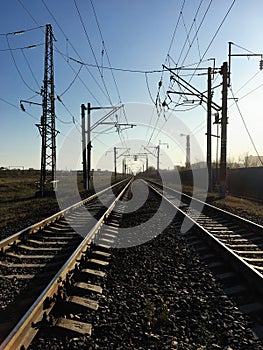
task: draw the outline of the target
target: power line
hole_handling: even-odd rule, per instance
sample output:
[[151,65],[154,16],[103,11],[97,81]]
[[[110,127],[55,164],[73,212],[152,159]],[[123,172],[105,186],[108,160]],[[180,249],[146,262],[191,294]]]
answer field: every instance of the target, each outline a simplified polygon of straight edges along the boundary
[[118,87],[117,82],[113,73],[112,65],[111,64],[107,50],[105,45],[105,41],[102,34],[102,30],[101,30],[97,15],[95,9],[94,5],[92,0],[90,0],[90,1],[93,11],[95,19],[100,35],[102,42],[103,48],[103,52],[104,50],[107,58],[108,64],[109,64],[112,76],[115,86],[119,100],[120,105],[122,103],[120,95],[120,92]]
[[[77,51],[74,47],[70,40],[68,38],[60,25],[52,13],[47,6],[44,0],[41,0],[44,6],[61,31],[64,36],[76,54],[80,59],[82,59],[81,58]],[[40,27],[44,27],[43,26],[39,26],[39,24],[31,13],[23,3],[21,0],[18,0],[18,1],[34,22],[35,23]],[[87,66],[86,69],[103,94],[106,96],[103,90],[98,82],[93,75],[89,70]],[[94,96],[80,77],[78,75],[78,79],[80,79],[82,83],[90,94],[91,94],[94,99]],[[75,73],[76,73],[74,69],[70,66],[69,62],[66,61],[67,63],[74,72]],[[42,32],[44,33],[44,31],[42,28]],[[95,97],[96,102],[98,101]],[[54,45],[56,49],[57,49],[55,45]],[[57,50],[58,52],[60,51],[58,50]]]
[[22,47],[13,48],[1,49],[0,48],[0,52],[15,51],[27,49],[31,49],[41,46],[45,45],[43,44],[45,43],[41,43],[37,44],[34,44]]
[[209,44],[202,57],[202,58],[204,57],[211,46],[217,35],[223,25],[225,21],[232,9],[236,1],[237,0],[233,0],[233,1],[230,6],[228,10],[220,24],[215,33]]
[[[55,22],[62,33],[66,40],[67,45],[68,47],[68,42],[69,43],[71,47],[76,54],[79,59],[82,60],[81,56],[79,54],[75,48],[72,43],[67,36],[55,17],[46,4],[44,0],[41,0],[44,6],[52,18]],[[107,96],[101,86],[93,75],[88,68],[88,66],[85,66],[86,69],[91,77],[105,97],[107,98]],[[87,87],[85,83],[85,86],[98,105],[100,105],[100,104],[97,99],[91,92]],[[62,55],[68,59],[69,59],[68,55],[69,54],[65,55],[55,47],[58,52]],[[66,62],[69,64],[68,60]],[[68,52],[68,48],[67,47],[67,50]],[[81,78],[79,77],[78,77],[79,79]]]
[[165,61],[166,63],[166,60],[170,53],[174,40],[179,24],[181,16],[182,16],[184,7],[185,5],[185,1],[187,0],[184,0],[180,10],[178,18],[174,29],[170,44],[168,50]]
[[[211,46],[217,35],[222,26],[230,12],[236,0],[233,0],[228,10],[220,24],[217,29],[209,44],[207,48],[203,54],[200,61],[197,65],[197,66],[192,75],[189,81],[190,82],[195,74],[195,73],[197,69],[200,65],[204,57]],[[199,29],[200,31],[201,26],[203,23],[206,16],[211,5],[213,0],[210,0],[210,1],[207,8],[205,13],[201,21],[194,37],[191,44],[192,45],[194,41],[197,36]],[[185,60],[188,55],[189,52],[191,47],[189,47],[188,51],[181,65],[183,66]],[[181,97],[180,96],[177,103],[179,103]]]
[[10,53],[15,67],[20,77],[23,82],[27,87],[30,90],[35,93],[39,94],[41,93],[37,92],[30,87],[23,77],[23,76],[17,64],[13,53],[11,49],[8,37],[8,35],[6,35],[7,44],[10,50]]
[[149,84],[148,77],[147,73],[145,73],[145,77],[147,89],[151,100],[153,104],[155,104],[155,100],[154,102],[150,89]]
[[37,22],[30,12],[28,10],[21,0],[18,0],[18,1],[20,4],[28,14],[35,23],[39,26],[38,22]]
[[41,89],[41,88],[32,69],[30,64],[25,54],[23,49],[21,49],[21,51],[25,60],[30,71],[32,76],[35,81],[35,82],[38,87],[40,91]]
[[[167,61],[168,61],[171,49],[177,32],[181,17],[182,17],[185,4],[186,0],[183,0],[183,2],[177,20],[172,36],[168,50],[164,62],[165,65]],[[156,97],[156,102],[154,103],[157,110],[157,103],[160,99],[160,92],[162,84],[163,77],[164,71],[164,67],[161,72],[161,77],[159,81],[158,89]]]
[[[194,42],[195,41],[199,31],[201,28],[205,19],[210,8],[213,1],[214,0],[210,0],[210,1],[204,14],[199,25],[193,38],[191,42],[191,46],[190,44],[189,47],[185,56],[183,60],[181,65],[183,65],[190,51],[190,49],[191,49]],[[178,62],[179,64],[179,61]]]
[[253,52],[243,47],[232,42],[232,46],[233,45],[245,51],[246,51],[251,54],[255,54],[255,52]]
[[60,97],[64,95],[72,86],[78,77],[81,70],[83,66],[80,66],[79,70],[78,71],[75,75],[75,76],[67,88],[59,95]]
[[[13,103],[8,101],[5,99],[1,97],[0,96],[0,100],[9,105],[13,107],[19,111],[20,111],[20,109],[17,105]],[[38,121],[38,118],[33,115],[27,111],[25,109],[24,113],[25,113],[35,120]],[[62,135],[66,137],[70,137],[69,136],[60,131],[60,135]],[[80,128],[79,130],[77,126],[74,122],[76,129],[77,127],[78,132],[81,134]],[[71,138],[71,140],[77,143],[76,140],[76,139]],[[66,109],[68,108],[64,105],[64,106]],[[69,113],[72,113],[69,111],[68,109]],[[60,121],[62,122],[61,119]]]
[[[11,102],[10,102],[5,99],[0,97],[0,100],[13,107],[20,111],[20,108],[16,105]],[[25,113],[34,119],[38,121],[38,118],[37,118],[28,112],[26,111],[24,111]]]
[[238,111],[244,126],[246,130],[251,142],[256,153],[262,165],[263,165],[263,161],[260,156],[255,144],[251,135],[249,131],[244,118],[242,114],[236,98],[235,99],[234,94],[232,88],[233,87],[230,87],[231,93],[236,105]]
[[[76,71],[68,61],[67,63],[68,65],[81,82],[83,85],[87,90],[99,106],[100,104],[100,102],[98,100],[88,87],[86,83],[83,80],[78,74],[78,72],[76,72]],[[57,49],[54,50],[59,53],[63,58],[66,62],[65,56],[66,55],[64,55]]]
[[87,63],[81,60],[76,59],[66,54],[59,51],[61,55],[62,55],[68,59],[84,66],[88,66],[89,67],[102,69],[107,70],[119,71],[124,72],[133,73],[146,74],[161,73],[164,71],[159,69],[148,70],[132,69],[116,67],[104,66]]
[[[185,41],[180,53],[179,57],[177,61],[179,63],[180,60],[182,56],[185,46],[188,41],[189,44],[189,50],[190,50],[195,39],[195,37],[191,43],[189,38],[191,31],[195,24],[196,18],[200,10],[201,6],[203,2],[203,0],[200,0],[200,2],[195,14],[190,28],[188,32],[186,31],[187,36],[186,37]],[[198,31],[196,27],[196,29],[196,38]],[[186,28],[185,24],[184,22],[185,30]]]
[[13,35],[18,35],[28,32],[36,30],[45,27],[42,25],[38,25],[38,27],[31,28],[27,29],[24,29],[17,31],[5,33],[0,33],[0,36]]
[[246,97],[257,90],[263,86],[263,83],[261,84],[257,87],[252,90],[244,95],[238,99],[239,101],[244,98]]
[[[261,73],[261,71],[257,71],[254,75],[243,84],[236,92],[236,94],[249,84],[257,75]],[[254,90],[255,89],[251,90],[254,91]]]
[[99,65],[95,54],[92,46],[91,41],[87,32],[84,22],[77,4],[77,2],[78,1],[74,0],[74,3],[78,13],[79,18],[81,23],[87,40],[91,50],[93,56],[97,67],[101,77],[103,85],[105,89],[106,93],[108,97],[108,99],[111,105],[113,105],[107,88],[103,75],[99,67]]

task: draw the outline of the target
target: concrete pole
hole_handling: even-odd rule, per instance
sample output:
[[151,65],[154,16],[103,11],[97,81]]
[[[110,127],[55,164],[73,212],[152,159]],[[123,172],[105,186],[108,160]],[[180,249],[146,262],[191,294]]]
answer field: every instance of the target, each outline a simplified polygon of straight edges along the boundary
[[116,181],[117,171],[117,149],[118,148],[114,147],[114,178]]
[[210,66],[208,69],[208,78],[207,82],[208,86],[207,97],[207,158],[208,178],[208,191],[212,191],[212,158],[211,154],[212,154],[211,146],[211,142],[212,122],[212,110],[211,105],[212,99],[211,82],[212,74],[212,69]]
[[87,168],[86,149],[86,139],[85,120],[85,109],[86,109],[84,104],[82,104],[81,107],[81,112],[82,138],[82,156],[83,174],[83,189],[87,190]]
[[87,189],[89,190],[91,186],[91,148],[92,148],[91,143],[91,105],[92,104],[88,103],[87,110],[88,110],[87,117]]
[[190,167],[190,135],[186,135],[186,168],[189,169]]
[[222,67],[221,68],[221,73],[223,78],[222,93],[222,108],[221,129],[221,146],[220,167],[220,194],[222,198],[225,198],[226,194],[226,179],[227,157],[227,96],[228,70],[228,66],[227,62],[224,62]]

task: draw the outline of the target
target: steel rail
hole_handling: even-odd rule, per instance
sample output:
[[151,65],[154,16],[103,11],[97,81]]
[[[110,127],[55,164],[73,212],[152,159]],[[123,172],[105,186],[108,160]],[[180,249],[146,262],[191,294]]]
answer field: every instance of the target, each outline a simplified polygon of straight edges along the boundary
[[123,189],[115,199],[107,210],[100,219],[87,234],[84,239],[68,259],[43,291],[9,334],[0,345],[0,350],[17,350],[22,348],[25,349],[29,346],[38,331],[36,324],[41,321],[43,313],[49,314],[55,304],[53,301],[48,308],[44,309],[43,305],[46,300],[51,300],[58,291],[59,286],[61,286],[63,281],[66,279],[68,272],[72,270],[76,266],[78,266],[80,262],[78,261],[85,250],[95,236],[107,217],[109,216],[116,204],[126,191],[133,179],[130,179]]
[[10,244],[11,244],[20,239],[24,235],[34,233],[40,229],[54,222],[62,217],[67,213],[71,211],[76,209],[81,206],[84,205],[98,196],[104,193],[124,182],[128,180],[126,179],[117,183],[112,186],[102,190],[99,192],[94,194],[89,197],[70,206],[37,223],[25,228],[18,232],[0,241],[0,250],[4,250],[8,248]]
[[[198,228],[198,230],[205,234],[208,239],[208,243],[213,246],[222,257],[225,260],[230,263],[233,268],[238,272],[242,271],[244,274],[243,276],[253,289],[253,290],[257,290],[258,293],[263,296],[263,275],[229,248],[206,229],[198,223],[186,213],[179,208],[150,184],[147,185],[157,194],[163,198],[171,205],[176,208],[177,212],[178,213],[192,223],[194,227]],[[143,180],[146,184],[147,182]]]
[[163,188],[172,192],[174,192],[188,199],[188,200],[197,202],[205,206],[206,207],[216,211],[233,218],[254,226],[255,228],[263,230],[263,225],[261,225],[250,220],[239,216],[230,212],[225,211],[225,210],[214,206],[208,203],[202,201],[197,198],[193,197],[190,196],[182,192],[176,190],[163,184],[162,185],[154,181],[150,180],[147,179],[147,181],[159,186],[162,186]]

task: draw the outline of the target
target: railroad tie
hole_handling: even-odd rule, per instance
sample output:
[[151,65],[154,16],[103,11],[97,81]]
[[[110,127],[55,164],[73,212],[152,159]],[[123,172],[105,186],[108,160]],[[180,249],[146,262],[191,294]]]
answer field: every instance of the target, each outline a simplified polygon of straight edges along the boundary
[[91,335],[92,327],[93,326],[89,323],[86,323],[70,319],[63,318],[59,318],[57,322],[56,321],[56,326],[59,327],[81,334],[87,334]]

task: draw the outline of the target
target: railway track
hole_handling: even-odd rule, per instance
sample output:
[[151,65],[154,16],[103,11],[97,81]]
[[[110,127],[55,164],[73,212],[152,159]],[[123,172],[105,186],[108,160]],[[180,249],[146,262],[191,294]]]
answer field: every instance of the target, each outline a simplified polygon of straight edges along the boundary
[[[93,265],[103,266],[108,263],[99,259],[108,257],[106,242],[110,242],[110,233],[104,232],[105,236],[95,250],[91,246],[92,240],[114,207],[117,201],[123,194],[128,184],[125,180],[92,196],[56,214],[9,237],[0,242],[1,253],[0,260],[1,297],[2,312],[0,317],[1,341],[0,349],[26,349],[38,330],[38,324],[48,323],[48,316],[54,305],[64,298],[64,284],[69,284],[71,270],[77,268],[81,260],[92,252],[92,258],[89,263]],[[76,296],[68,301],[73,304],[85,306],[91,308],[97,308],[97,303],[90,300]],[[59,327],[80,327],[81,323],[77,324],[75,319],[67,324],[63,318],[57,321]],[[100,287],[90,284],[80,283],[79,287],[83,289],[89,289],[101,293]],[[97,276],[104,275],[97,269],[86,269],[85,273]],[[91,327],[88,323],[85,327],[85,332],[90,332]],[[101,199],[107,204],[107,208],[101,204]],[[118,194],[117,199],[113,193],[113,188]]]
[[178,229],[185,237],[190,245],[193,246],[200,256],[207,264],[218,280],[224,287],[226,294],[233,298],[242,312],[250,316],[254,324],[253,329],[255,333],[259,338],[263,338],[263,305],[262,301],[263,291],[263,226],[243,218],[181,193],[166,186],[161,186],[155,182],[151,182],[151,187],[166,198],[169,203],[175,207],[177,212],[176,216]]
[[[61,268],[55,274],[48,284],[35,300],[27,311],[14,328],[2,322],[2,331],[6,327],[5,333],[8,334],[0,346],[1,350],[34,348],[29,345],[37,333],[38,342],[42,342],[45,337],[49,337],[69,339],[78,342],[79,337],[91,334],[92,325],[97,319],[96,314],[100,301],[105,305],[103,293],[105,274],[111,258],[111,245],[118,246],[119,237],[118,230],[127,216],[131,219],[127,221],[132,224],[137,212],[126,214],[125,209],[125,201],[131,197],[127,185],[119,196],[123,196],[124,200],[120,202],[117,197],[107,210],[81,241],[75,236],[74,232],[65,222],[62,214],[56,214],[62,217],[62,221],[50,220],[49,225],[43,228],[40,224],[38,232],[33,233],[37,228],[31,228],[27,234],[35,246],[39,247],[33,235],[45,234],[49,233],[51,237],[56,236],[55,241],[60,242],[59,237],[53,230],[62,231],[61,242],[66,241],[65,237],[75,237],[76,241],[71,254],[69,253],[67,261],[63,260]],[[243,313],[250,315],[254,328],[254,332],[260,337],[262,326],[262,270],[260,261],[250,263],[243,252],[246,245],[249,250],[248,257],[255,247],[250,244],[257,244],[256,252],[260,252],[260,233],[263,227],[234,216],[230,216],[225,212],[203,203],[197,200],[196,205],[189,206],[189,202],[193,200],[165,187],[160,192],[160,187],[155,184],[150,184],[151,196],[161,196],[169,208],[176,214],[172,225],[184,240],[195,249],[220,283],[229,297],[234,299]],[[76,212],[68,213],[76,224],[85,218]],[[9,249],[24,249],[24,239],[22,234],[22,247],[17,244]],[[57,260],[60,245],[56,244],[54,252]],[[119,206],[118,211],[111,213],[114,205]],[[189,229],[182,234],[184,223]],[[150,232],[149,240],[158,234]],[[146,186],[146,181],[140,181],[140,186]],[[204,206],[202,213],[197,210],[200,206]],[[21,310],[21,302],[14,305]],[[39,282],[39,275],[37,271],[35,280]],[[8,280],[13,281],[10,270]],[[102,313],[106,316],[108,311],[107,307]],[[28,264],[30,273],[35,270]],[[98,203],[94,203],[97,212],[99,208]],[[147,212],[151,211],[148,201]],[[133,228],[137,240],[136,231],[136,227]],[[250,242],[242,240],[252,238]],[[11,237],[7,241],[12,244]],[[235,241],[238,235],[239,242]],[[43,275],[48,274],[46,269]],[[241,252],[239,256],[236,251]]]

